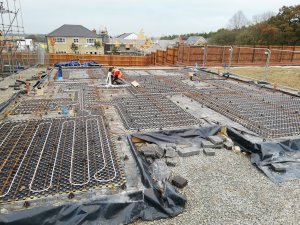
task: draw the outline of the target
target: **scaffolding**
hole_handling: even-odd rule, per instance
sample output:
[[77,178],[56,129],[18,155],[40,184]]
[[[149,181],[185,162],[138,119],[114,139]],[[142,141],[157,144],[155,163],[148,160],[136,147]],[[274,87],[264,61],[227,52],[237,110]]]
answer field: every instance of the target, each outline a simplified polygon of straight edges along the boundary
[[[25,44],[25,35],[22,16],[21,5],[20,0],[0,0],[0,55],[0,76],[12,74],[16,72],[20,69],[23,69],[30,65],[30,60],[28,59],[30,51],[29,47]],[[27,60],[26,56],[27,54]]]

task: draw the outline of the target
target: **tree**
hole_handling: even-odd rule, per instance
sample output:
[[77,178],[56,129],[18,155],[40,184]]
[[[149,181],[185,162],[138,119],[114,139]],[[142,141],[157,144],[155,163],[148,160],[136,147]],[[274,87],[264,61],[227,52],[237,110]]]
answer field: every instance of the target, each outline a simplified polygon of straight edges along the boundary
[[102,45],[100,41],[95,41],[94,43],[94,47],[98,50]]
[[237,34],[235,44],[240,45],[255,45],[257,42],[257,35],[255,31],[254,27],[250,27],[252,28],[247,28],[242,30]]
[[113,46],[113,48],[111,52],[113,55],[119,54],[118,53],[118,48],[115,46]]
[[248,25],[249,23],[249,21],[241,10],[239,11],[233,15],[233,16],[229,21],[229,28],[235,30],[241,29],[242,28]]
[[160,37],[160,40],[172,40],[178,37],[178,35],[166,35],[168,36],[164,36]]
[[78,50],[78,45],[77,45],[74,43],[72,43],[71,45],[71,49],[74,53],[75,52]]
[[278,14],[275,16],[270,18],[268,21],[269,24],[274,26],[279,30],[281,39],[279,44],[292,45],[296,45],[300,44],[300,5],[295,5],[297,6],[289,6],[291,7],[284,6],[280,9]]
[[261,14],[254,15],[252,18],[253,23],[256,24],[268,21],[271,17],[275,16],[275,13],[272,11],[267,11],[269,12],[265,12]]
[[[190,36],[202,36],[208,39],[209,44],[227,45],[231,45],[235,44],[242,45],[291,45],[300,45],[300,5],[293,6],[283,6],[276,15],[272,12],[267,12],[253,16],[252,25],[241,10],[233,15],[229,22],[229,29],[220,29],[216,32],[204,33],[196,33],[182,34],[181,36],[186,38]],[[174,39],[174,34],[160,38],[163,39]]]
[[33,34],[31,34],[25,37],[28,39],[32,39],[33,42],[37,42],[37,36]]
[[209,40],[210,45],[211,44],[226,45],[231,45],[235,43],[237,34],[238,34],[238,31],[234,30],[223,29],[219,29]]

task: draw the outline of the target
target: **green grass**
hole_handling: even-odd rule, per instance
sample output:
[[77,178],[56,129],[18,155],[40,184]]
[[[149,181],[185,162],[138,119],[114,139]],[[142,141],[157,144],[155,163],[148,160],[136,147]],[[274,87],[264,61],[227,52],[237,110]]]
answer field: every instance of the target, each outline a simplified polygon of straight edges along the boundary
[[[267,81],[273,83],[277,85],[281,85],[289,87],[300,90],[300,67],[270,67],[268,70],[268,74]],[[263,67],[237,67],[235,68],[231,68],[231,72],[236,75],[242,77],[251,78],[257,80],[263,80],[265,79],[266,69]],[[207,68],[210,70],[216,72],[223,72],[227,71],[225,69],[220,67],[221,68]]]

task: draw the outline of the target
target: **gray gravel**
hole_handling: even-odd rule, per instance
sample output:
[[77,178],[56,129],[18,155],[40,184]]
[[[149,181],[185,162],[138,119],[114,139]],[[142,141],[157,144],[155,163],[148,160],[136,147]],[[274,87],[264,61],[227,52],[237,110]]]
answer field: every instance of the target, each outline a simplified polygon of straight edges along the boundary
[[188,201],[185,212],[174,218],[148,222],[142,221],[138,221],[132,224],[158,224],[173,225],[178,224],[182,225],[191,224],[238,224],[300,224],[300,181],[293,181],[278,185],[269,180],[264,174],[251,164],[248,156],[241,155],[225,149],[216,149],[216,156],[208,157],[203,154],[185,158],[179,158],[179,165],[172,169],[174,174],[180,174],[189,180],[189,185],[180,191],[187,196]]

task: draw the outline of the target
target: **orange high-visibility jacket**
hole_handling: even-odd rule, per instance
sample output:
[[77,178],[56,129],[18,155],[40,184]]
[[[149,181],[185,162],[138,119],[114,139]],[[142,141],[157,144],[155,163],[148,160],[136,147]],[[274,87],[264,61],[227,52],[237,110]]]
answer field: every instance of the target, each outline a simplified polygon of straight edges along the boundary
[[122,78],[123,77],[123,73],[121,71],[117,69],[113,69],[112,73],[114,77],[115,76],[118,78]]

